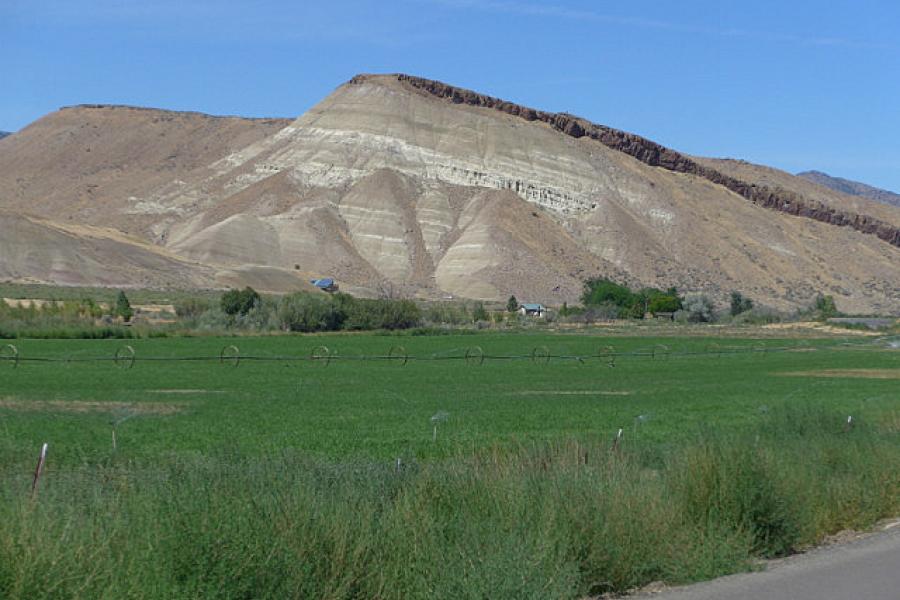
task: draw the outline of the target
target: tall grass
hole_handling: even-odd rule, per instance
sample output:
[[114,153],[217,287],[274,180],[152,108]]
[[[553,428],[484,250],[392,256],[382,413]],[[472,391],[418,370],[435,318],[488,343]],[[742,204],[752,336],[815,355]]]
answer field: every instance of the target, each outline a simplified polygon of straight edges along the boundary
[[900,446],[896,433],[863,426],[844,432],[841,416],[810,409],[774,411],[759,430],[735,438],[706,434],[680,447],[623,448],[614,454],[604,440],[593,443],[570,441],[514,448],[494,447],[427,464],[332,463],[289,452],[261,459],[238,456],[175,456],[152,465],[122,464],[114,460],[73,472],[48,472],[36,499],[29,499],[27,474],[6,472],[0,494],[0,598],[571,598],[632,588],[655,580],[682,582],[707,578],[747,568],[755,559],[796,551],[839,529],[865,526],[900,511]]

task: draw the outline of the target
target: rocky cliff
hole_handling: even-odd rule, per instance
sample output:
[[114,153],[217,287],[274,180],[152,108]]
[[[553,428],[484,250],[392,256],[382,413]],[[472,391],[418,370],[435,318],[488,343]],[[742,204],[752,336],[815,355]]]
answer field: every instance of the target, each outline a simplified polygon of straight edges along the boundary
[[[436,81],[397,73],[397,80],[433,96],[445,99],[453,103],[488,108],[519,117],[526,120],[546,123],[558,131],[574,138],[589,137],[616,151],[622,152],[650,166],[663,168],[675,172],[695,175],[722,186],[759,206],[837,226],[849,227],[866,234],[872,235],[900,248],[900,228],[869,215],[852,213],[832,207],[785,189],[760,186],[737,179],[700,164],[687,156],[637,135],[597,124],[571,114],[545,112]],[[351,80],[350,84],[360,84],[372,76],[360,75]]]

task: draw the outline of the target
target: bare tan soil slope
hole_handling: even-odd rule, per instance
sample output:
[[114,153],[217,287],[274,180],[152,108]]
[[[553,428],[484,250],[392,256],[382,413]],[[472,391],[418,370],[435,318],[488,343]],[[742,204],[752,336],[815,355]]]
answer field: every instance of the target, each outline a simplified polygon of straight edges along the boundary
[[[114,124],[98,125],[97,139],[118,149],[64,150],[47,159],[39,151],[69,138],[42,135],[38,123],[0,143],[0,207],[88,224],[109,225],[138,236],[167,254],[208,269],[215,285],[237,285],[253,279],[279,288],[310,275],[334,276],[345,285],[372,290],[389,285],[412,295],[504,299],[512,293],[520,299],[554,303],[576,300],[584,277],[605,274],[635,284],[707,291],[722,300],[735,288],[764,304],[786,308],[808,303],[817,292],[834,294],[841,308],[850,311],[900,312],[900,249],[890,242],[900,211],[858,200],[839,209],[856,211],[852,218],[831,210],[832,202],[846,202],[786,173],[760,178],[759,173],[718,161],[686,157],[648,141],[566,115],[543,113],[427,80],[387,75],[355,77],[294,122],[201,119],[169,113],[171,122],[130,109],[80,109],[82,120],[99,110],[118,111]],[[142,152],[148,130],[163,144]],[[109,173],[115,155],[131,156]],[[792,202],[819,208],[792,212]],[[94,152],[109,152],[109,158],[94,163]],[[168,146],[157,138],[182,139]]]
[[97,225],[111,225],[123,230],[136,230],[145,219],[134,218],[153,208],[140,205],[141,197],[162,186],[172,184],[196,169],[201,169],[231,152],[276,132],[290,121],[280,119],[247,119],[121,106],[85,105],[65,108],[48,115],[0,142],[0,207],[59,220],[72,220]]
[[151,287],[208,287],[213,281],[209,269],[182,260],[161,248],[125,236],[115,231],[80,225],[63,225],[35,218],[0,212],[0,280],[22,281],[82,286]]

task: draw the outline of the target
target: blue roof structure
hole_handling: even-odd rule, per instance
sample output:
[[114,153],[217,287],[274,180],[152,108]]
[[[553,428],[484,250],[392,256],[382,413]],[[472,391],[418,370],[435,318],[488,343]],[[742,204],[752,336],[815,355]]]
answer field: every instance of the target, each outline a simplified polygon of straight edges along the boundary
[[334,286],[334,282],[333,278],[324,278],[320,279],[309,280],[312,284],[319,288],[324,289]]
[[540,311],[545,310],[544,306],[540,304],[536,303],[523,303],[521,306],[527,311]]

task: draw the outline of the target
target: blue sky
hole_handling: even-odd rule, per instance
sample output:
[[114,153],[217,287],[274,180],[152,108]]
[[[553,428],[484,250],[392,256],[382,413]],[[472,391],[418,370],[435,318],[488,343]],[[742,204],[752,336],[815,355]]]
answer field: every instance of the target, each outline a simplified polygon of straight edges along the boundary
[[0,0],[0,130],[16,130],[60,106],[82,103],[116,103],[249,116],[297,116],[358,72],[406,72],[441,80],[547,110],[574,112],[597,122],[632,131],[691,154],[744,158],[793,171],[815,168],[900,192],[900,3],[886,1],[669,1],[409,0],[301,2],[206,0]]

